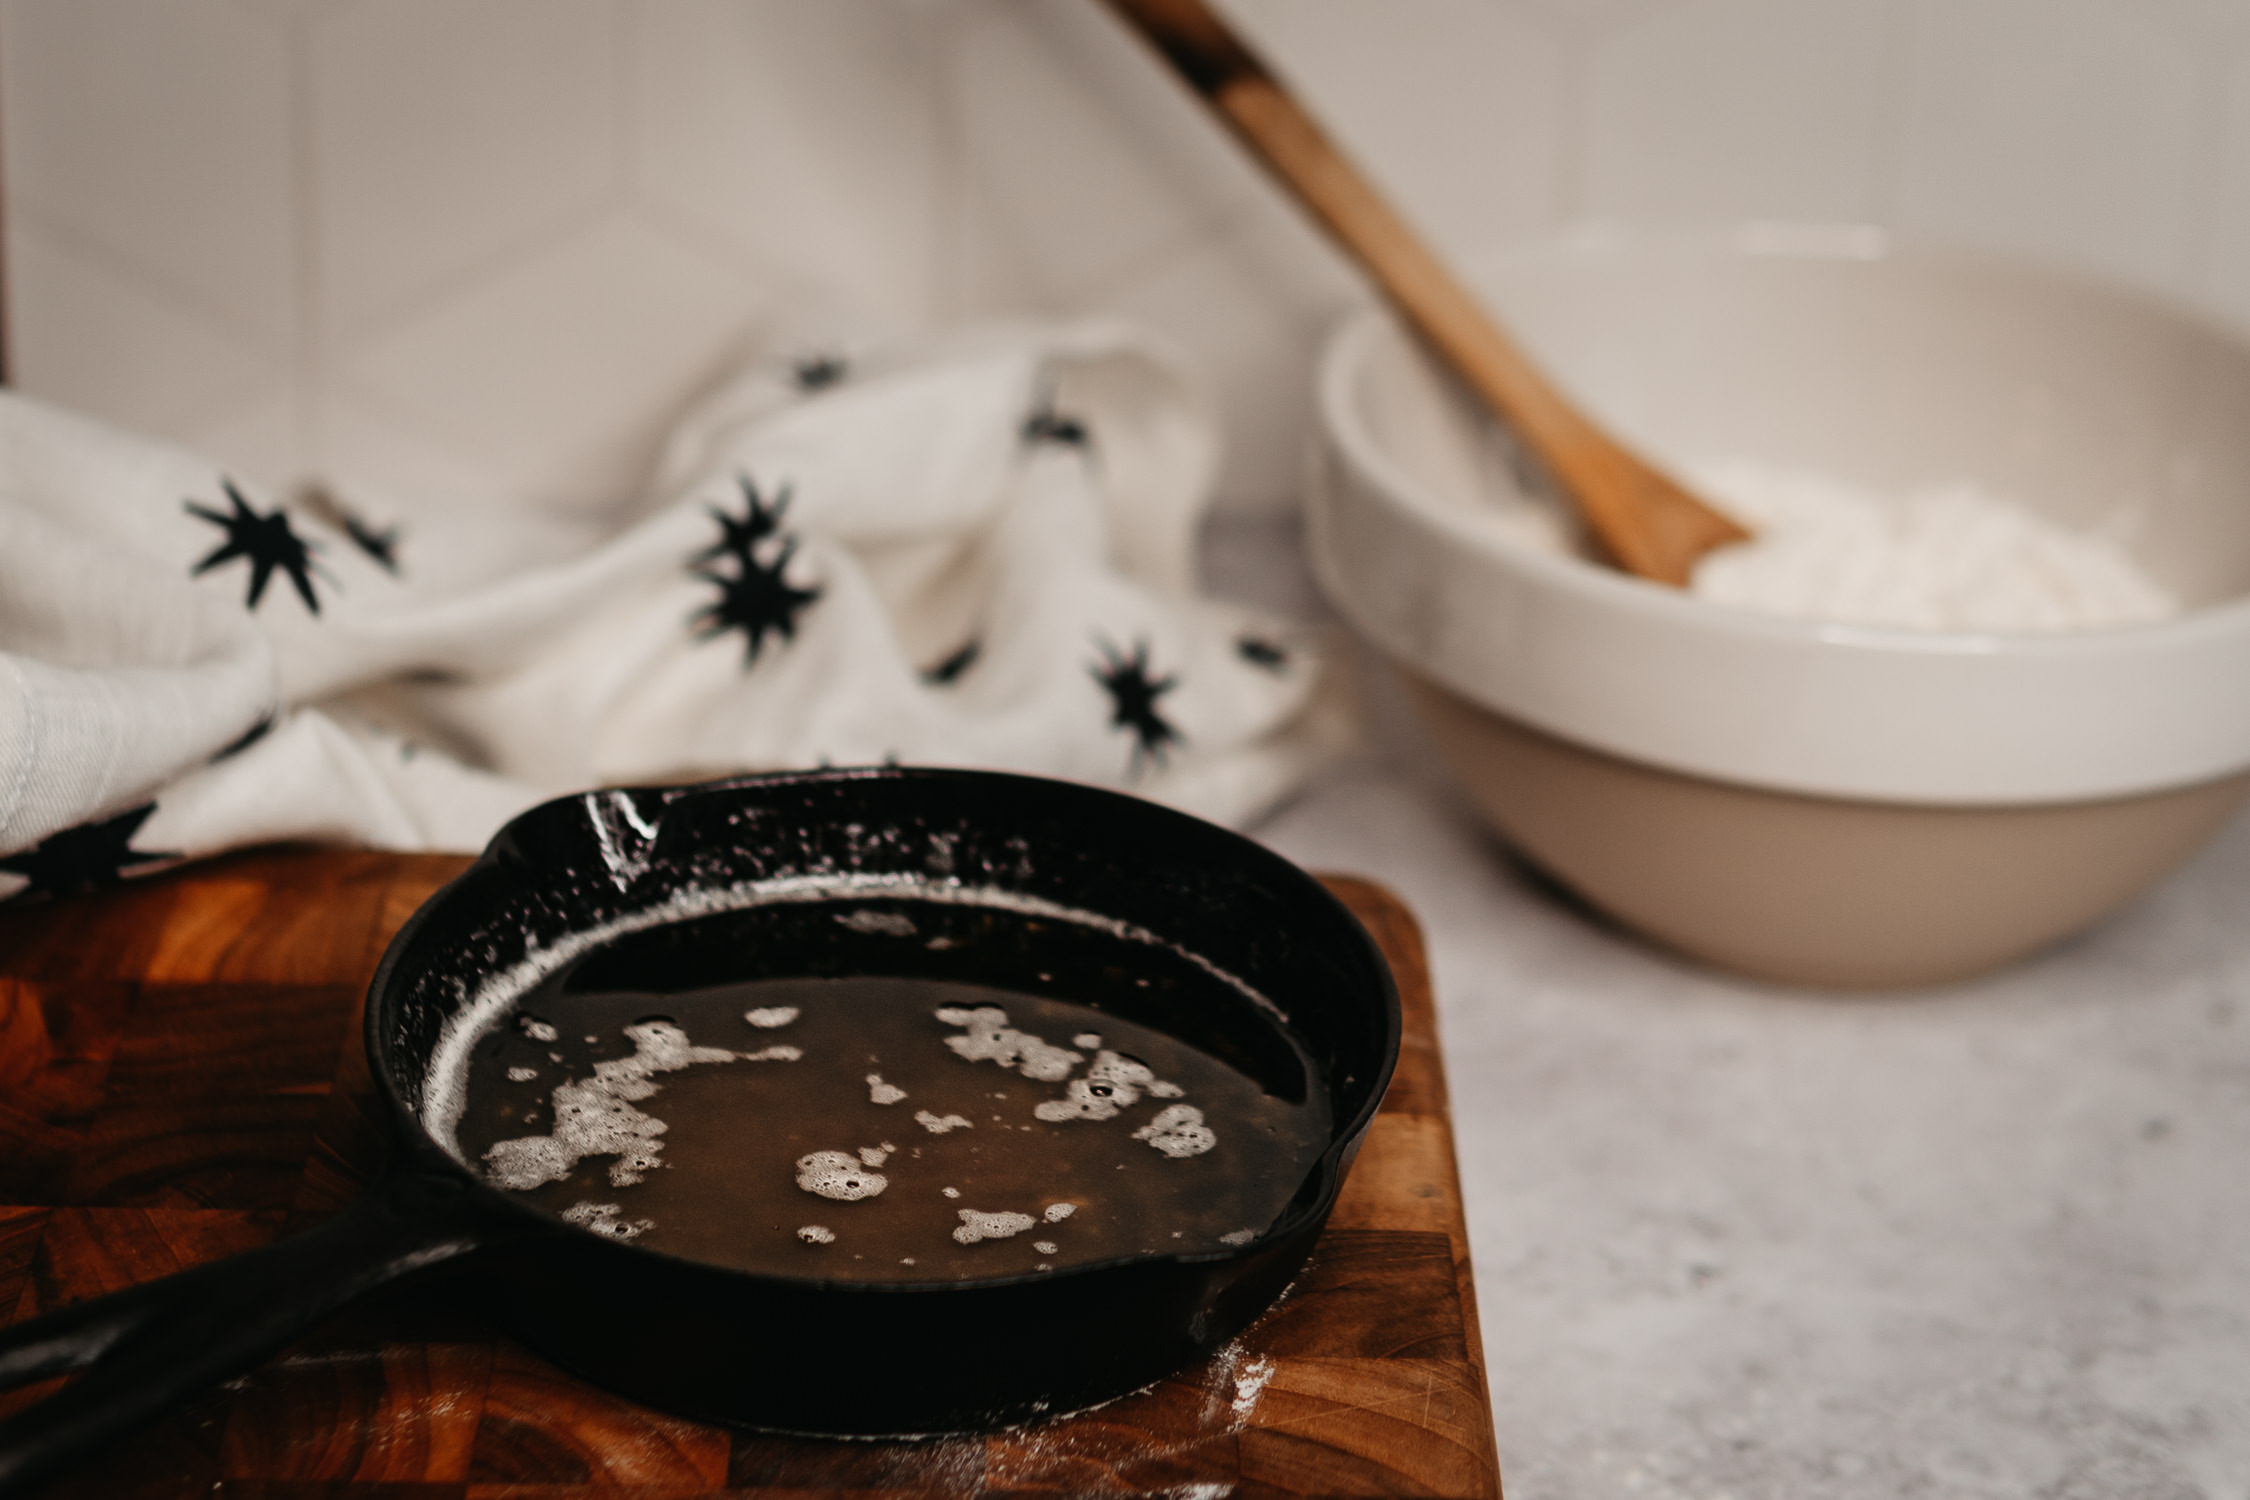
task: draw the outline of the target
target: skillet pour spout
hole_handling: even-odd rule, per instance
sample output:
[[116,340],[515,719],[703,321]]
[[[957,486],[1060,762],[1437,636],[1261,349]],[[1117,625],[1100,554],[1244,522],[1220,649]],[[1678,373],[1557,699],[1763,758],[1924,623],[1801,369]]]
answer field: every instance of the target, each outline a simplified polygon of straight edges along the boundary
[[[888,767],[742,778],[694,786],[606,789],[554,801],[522,814],[400,930],[375,973],[366,1008],[367,1060],[397,1148],[390,1172],[337,1220],[265,1250],[62,1311],[0,1334],[0,1388],[83,1368],[63,1392],[0,1425],[0,1494],[16,1494],[202,1387],[249,1367],[364,1290],[445,1263],[484,1277],[496,1317],[523,1343],[595,1384],[692,1418],[830,1437],[919,1436],[990,1428],[1076,1410],[1134,1390],[1208,1355],[1257,1318],[1303,1266],[1392,1073],[1400,1038],[1399,1001],[1381,954],[1350,914],[1310,876],[1240,835],[1123,794],[997,773]],[[1309,1100],[1326,1122],[1325,1142],[1279,1215],[1244,1243],[969,1280],[886,1282],[758,1273],[672,1255],[576,1227],[493,1187],[455,1140],[470,1053],[538,985],[603,966],[697,985],[875,975],[985,984],[1105,1010],[1221,1059],[1277,1096]],[[1186,987],[1146,981],[1167,968],[1209,979]]]

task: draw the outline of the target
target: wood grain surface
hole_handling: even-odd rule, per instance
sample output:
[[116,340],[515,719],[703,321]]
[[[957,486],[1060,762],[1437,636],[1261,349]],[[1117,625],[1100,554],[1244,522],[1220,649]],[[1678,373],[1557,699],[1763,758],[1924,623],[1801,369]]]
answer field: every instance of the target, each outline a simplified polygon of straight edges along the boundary
[[[1214,1361],[1090,1413],[1011,1432],[917,1444],[802,1441],[732,1431],[651,1411],[568,1377],[510,1342],[480,1314],[471,1281],[409,1283],[356,1305],[258,1370],[196,1401],[50,1491],[61,1498],[218,1497],[222,1500],[636,1500],[734,1493],[819,1497],[1167,1495],[1181,1497],[1499,1496],[1499,1486],[1446,1098],[1419,931],[1403,905],[1370,882],[1327,881],[1383,945],[1405,998],[1405,1047],[1396,1078],[1311,1263],[1285,1301]],[[350,1202],[387,1149],[370,1110],[356,1013],[389,934],[466,861],[454,857],[297,850],[250,852],[60,903],[0,907],[0,1311],[19,1318],[262,1244]],[[0,1413],[22,1408],[55,1385],[0,1395]]]

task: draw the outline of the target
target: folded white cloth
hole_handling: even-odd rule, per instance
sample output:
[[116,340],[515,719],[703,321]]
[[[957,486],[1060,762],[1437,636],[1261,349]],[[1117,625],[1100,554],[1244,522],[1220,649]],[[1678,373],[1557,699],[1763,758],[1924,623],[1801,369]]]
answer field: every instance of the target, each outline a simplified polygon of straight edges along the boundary
[[504,818],[537,800],[594,785],[690,779],[739,771],[888,761],[1004,768],[1129,788],[1212,818],[1239,822],[1279,799],[1337,740],[1335,696],[1315,643],[1279,620],[1194,595],[1192,542],[1213,475],[1217,434],[1204,390],[1171,353],[1133,329],[1101,323],[979,331],[882,352],[756,361],[683,419],[644,492],[601,528],[524,510],[421,507],[402,497],[260,494],[201,459],[17,397],[0,396],[0,893],[82,889],[174,859],[277,838],[343,841],[395,849],[479,847]]

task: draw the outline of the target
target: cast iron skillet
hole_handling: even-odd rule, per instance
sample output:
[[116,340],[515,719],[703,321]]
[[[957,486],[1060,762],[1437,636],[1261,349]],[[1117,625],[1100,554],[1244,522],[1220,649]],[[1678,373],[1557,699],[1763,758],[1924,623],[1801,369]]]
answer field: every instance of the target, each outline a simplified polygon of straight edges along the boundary
[[[553,1361],[613,1390],[685,1415],[750,1427],[830,1435],[918,1435],[998,1426],[1107,1400],[1186,1365],[1251,1323],[1301,1267],[1393,1070],[1399,1043],[1399,1002],[1385,962],[1349,912],[1306,874],[1243,837],[1140,800],[1059,782],[987,773],[886,768],[750,778],[691,787],[607,790],[544,804],[507,825],[471,867],[408,920],[377,968],[366,1010],[367,1055],[398,1149],[363,1199],[321,1227],[262,1250],[58,1311],[0,1334],[0,1390],[82,1367],[86,1375],[0,1427],[0,1493],[23,1491],[200,1389],[249,1367],[355,1296],[415,1271],[475,1257],[507,1329]],[[1225,1252],[1142,1257],[1044,1274],[970,1282],[876,1285],[761,1276],[666,1256],[577,1229],[501,1195],[449,1151],[432,1065],[471,1028],[447,1028],[498,981],[576,964],[640,973],[659,967],[682,983],[848,973],[923,974],[1054,993],[1153,1025],[1230,1059],[1277,1090],[1325,1090],[1332,1140],[1279,1220],[1250,1243]],[[897,943],[876,923],[838,924],[853,906],[915,913],[919,931],[957,934],[953,944]],[[1240,983],[1192,987],[1201,1000],[1164,1000],[1132,978],[1184,965]]]

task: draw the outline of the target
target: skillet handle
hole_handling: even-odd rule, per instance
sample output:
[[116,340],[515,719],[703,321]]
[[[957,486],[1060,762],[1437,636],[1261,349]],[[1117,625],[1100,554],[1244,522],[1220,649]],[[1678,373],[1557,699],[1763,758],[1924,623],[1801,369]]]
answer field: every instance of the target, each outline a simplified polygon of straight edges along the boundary
[[474,1211],[460,1179],[409,1167],[386,1174],[358,1202],[316,1228],[267,1247],[66,1308],[0,1331],[0,1391],[71,1370],[92,1368],[50,1398],[0,1423],[0,1496],[22,1495],[184,1399],[254,1365],[354,1297],[414,1272],[469,1255],[524,1231],[492,1223]]

